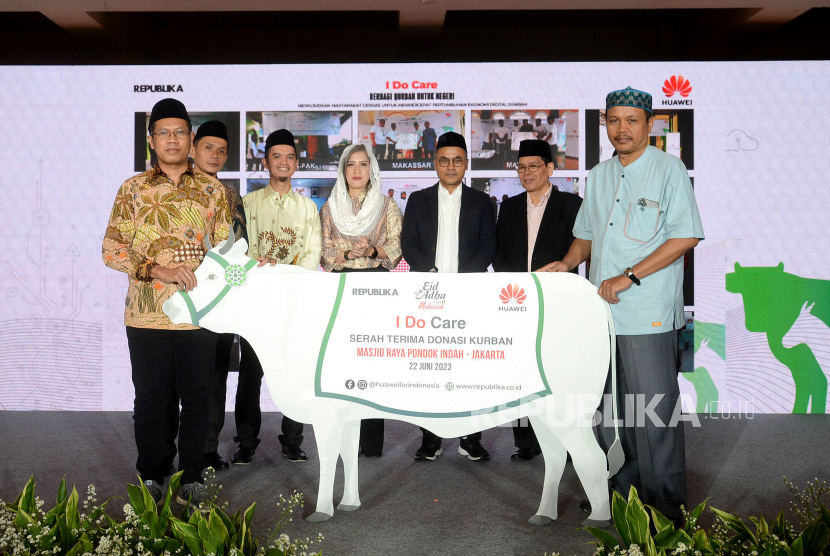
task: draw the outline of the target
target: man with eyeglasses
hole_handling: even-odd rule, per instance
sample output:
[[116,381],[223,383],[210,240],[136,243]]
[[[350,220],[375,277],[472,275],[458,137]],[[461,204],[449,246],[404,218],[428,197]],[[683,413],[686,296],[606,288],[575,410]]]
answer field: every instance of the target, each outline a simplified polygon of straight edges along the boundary
[[[542,140],[523,140],[520,144],[517,171],[525,192],[502,202],[497,225],[497,236],[498,244],[493,267],[496,272],[530,272],[535,271],[554,261],[559,261],[566,255],[574,239],[572,230],[582,201],[577,195],[558,191],[549,181],[555,170],[550,145]],[[516,449],[510,459],[516,461],[529,461],[542,452],[530,423],[523,418],[513,428]],[[570,271],[577,273],[576,267]]]
[[129,275],[125,312],[125,323],[135,391],[134,427],[138,456],[136,467],[155,503],[160,506],[164,500],[162,486],[171,463],[165,428],[170,392],[170,380],[173,375],[182,406],[179,424],[179,470],[183,472],[176,499],[179,504],[207,502],[208,497],[201,475],[204,468],[203,454],[208,426],[208,405],[209,387],[214,365],[217,337],[215,333],[190,325],[173,325],[162,309],[162,305],[179,289],[189,291],[198,286],[194,272],[205,254],[203,243],[206,237],[215,245],[228,238],[231,222],[223,187],[216,179],[196,171],[188,161],[193,136],[191,122],[184,104],[169,97],[153,106],[148,127],[150,147],[155,151],[157,163],[153,168],[124,182],[116,197],[103,242],[102,254],[105,265]]
[[[454,132],[446,132],[438,140],[435,155],[435,167],[440,181],[434,186],[412,193],[406,206],[401,241],[403,255],[411,271],[451,273],[466,272],[486,272],[493,259],[496,249],[496,229],[490,198],[483,192],[475,190],[462,183],[468,163],[466,142],[463,136]],[[489,459],[489,452],[480,444],[481,432],[461,437],[458,453],[475,462]],[[424,428],[422,443],[414,458],[420,461],[434,461],[442,452],[442,439]]]
[[[245,213],[248,219],[248,232],[250,239],[248,255],[258,261],[260,266],[267,264],[293,264],[312,270],[318,269],[322,252],[321,226],[317,206],[312,200],[293,191],[291,178],[298,168],[298,156],[293,134],[284,128],[270,133],[266,141],[264,164],[270,175],[269,185],[264,188],[247,194],[243,199]],[[240,338],[241,357],[235,409],[237,435],[234,439],[240,446],[232,458],[234,465],[250,464],[260,441],[258,437],[261,427],[260,395],[263,369],[253,349],[248,342]],[[278,438],[282,446],[282,455],[292,462],[305,462],[307,457],[301,446],[303,439],[303,424],[283,416],[281,427],[282,434]]]

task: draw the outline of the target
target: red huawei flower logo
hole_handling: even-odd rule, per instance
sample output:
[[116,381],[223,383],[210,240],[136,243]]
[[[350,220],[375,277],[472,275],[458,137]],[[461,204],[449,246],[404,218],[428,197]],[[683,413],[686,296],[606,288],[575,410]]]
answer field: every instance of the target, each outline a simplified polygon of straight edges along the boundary
[[501,290],[500,296],[499,296],[503,304],[507,304],[511,299],[516,301],[517,304],[522,304],[526,298],[524,290],[519,285],[513,284],[507,286]]
[[688,96],[692,91],[692,87],[689,80],[684,78],[683,76],[673,76],[664,81],[663,91],[667,97],[672,97],[675,92],[678,92],[684,98]]

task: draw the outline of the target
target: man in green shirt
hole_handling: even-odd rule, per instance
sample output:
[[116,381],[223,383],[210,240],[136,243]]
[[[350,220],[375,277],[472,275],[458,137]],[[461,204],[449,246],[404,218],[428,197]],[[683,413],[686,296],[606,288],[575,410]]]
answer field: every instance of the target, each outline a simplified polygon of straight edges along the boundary
[[[270,134],[266,141],[264,164],[270,175],[269,185],[262,189],[249,193],[243,199],[244,209],[248,224],[249,256],[264,264],[293,264],[312,270],[318,270],[322,251],[322,233],[317,206],[313,201],[292,190],[291,179],[299,164],[293,134],[283,128]],[[241,359],[235,411],[237,434],[234,441],[239,443],[239,448],[232,458],[233,464],[249,464],[260,441],[258,437],[261,426],[260,394],[263,371],[254,349],[240,337]],[[307,461],[307,456],[301,448],[303,425],[284,416],[282,422],[282,433],[279,437],[283,456],[293,462]]]

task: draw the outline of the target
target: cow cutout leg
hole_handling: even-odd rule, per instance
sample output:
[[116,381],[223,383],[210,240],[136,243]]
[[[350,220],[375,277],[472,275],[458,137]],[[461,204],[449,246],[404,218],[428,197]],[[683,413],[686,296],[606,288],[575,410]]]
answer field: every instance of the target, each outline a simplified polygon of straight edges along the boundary
[[558,492],[561,478],[566,464],[567,454],[564,446],[557,437],[554,429],[547,423],[537,416],[529,416],[529,420],[533,427],[541,448],[545,463],[545,473],[543,491],[539,507],[535,515],[528,520],[533,525],[545,525],[558,518],[557,504],[558,500]]
[[333,494],[333,488],[337,461],[342,443],[343,423],[334,415],[327,415],[328,419],[316,421],[313,425],[318,449],[320,464],[320,475],[316,511],[305,520],[309,522],[317,522],[329,520],[334,515]]
[[357,510],[360,506],[358,478],[358,453],[360,433],[360,420],[350,421],[343,424],[343,429],[342,440],[340,450],[340,456],[343,462],[345,479],[344,484],[344,492],[343,497],[337,509],[343,511],[350,511]]
[[587,426],[574,426],[569,428],[562,438],[565,447],[570,453],[575,470],[586,493],[592,508],[592,514],[583,522],[584,526],[604,527],[609,525],[611,517],[608,481],[608,471],[606,455],[598,444],[591,427]]

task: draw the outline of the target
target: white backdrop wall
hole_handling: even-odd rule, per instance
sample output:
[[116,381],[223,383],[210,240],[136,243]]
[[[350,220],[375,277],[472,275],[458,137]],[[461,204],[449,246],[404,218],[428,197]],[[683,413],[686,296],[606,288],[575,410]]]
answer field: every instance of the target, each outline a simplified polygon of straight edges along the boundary
[[[554,177],[575,179],[581,188],[598,154],[603,131],[596,121],[607,92],[630,85],[654,94],[654,107],[676,123],[679,109],[688,111],[679,131],[682,156],[690,169],[707,239],[695,250],[694,325],[695,372],[679,379],[692,407],[702,410],[776,412],[824,412],[827,406],[827,374],[830,370],[830,306],[830,191],[825,183],[830,164],[830,141],[822,129],[828,115],[829,62],[770,62],[762,63],[595,63],[372,65],[120,67],[0,67],[0,204],[5,233],[0,248],[0,402],[6,410],[131,410],[133,397],[123,320],[126,277],[103,266],[99,248],[118,186],[136,171],[138,114],[148,112],[156,101],[169,95],[181,99],[192,113],[239,113],[240,160],[246,159],[246,112],[353,112],[340,135],[358,134],[358,112],[460,112],[463,131],[470,142],[471,112],[526,109],[578,110],[578,132],[575,136],[569,122],[567,158]],[[382,173],[398,194],[399,184],[434,182],[435,173],[416,164],[398,164]],[[250,181],[268,176],[241,163],[241,171],[219,173],[222,180],[238,180],[243,195]],[[473,165],[467,178],[514,178],[514,171]],[[692,87],[686,97],[663,87],[672,76],[682,76]],[[334,170],[298,171],[295,178],[332,179]],[[778,345],[787,331],[792,345],[807,345],[794,351]],[[415,98],[385,99],[387,93],[414,93]],[[677,135],[655,139],[676,149]],[[802,301],[816,304],[811,313],[801,312]],[[407,89],[392,89],[394,81],[408,84]],[[339,156],[336,146],[329,144],[331,157]],[[435,98],[418,98],[418,93],[432,93]],[[231,375],[228,398],[235,394]]]

